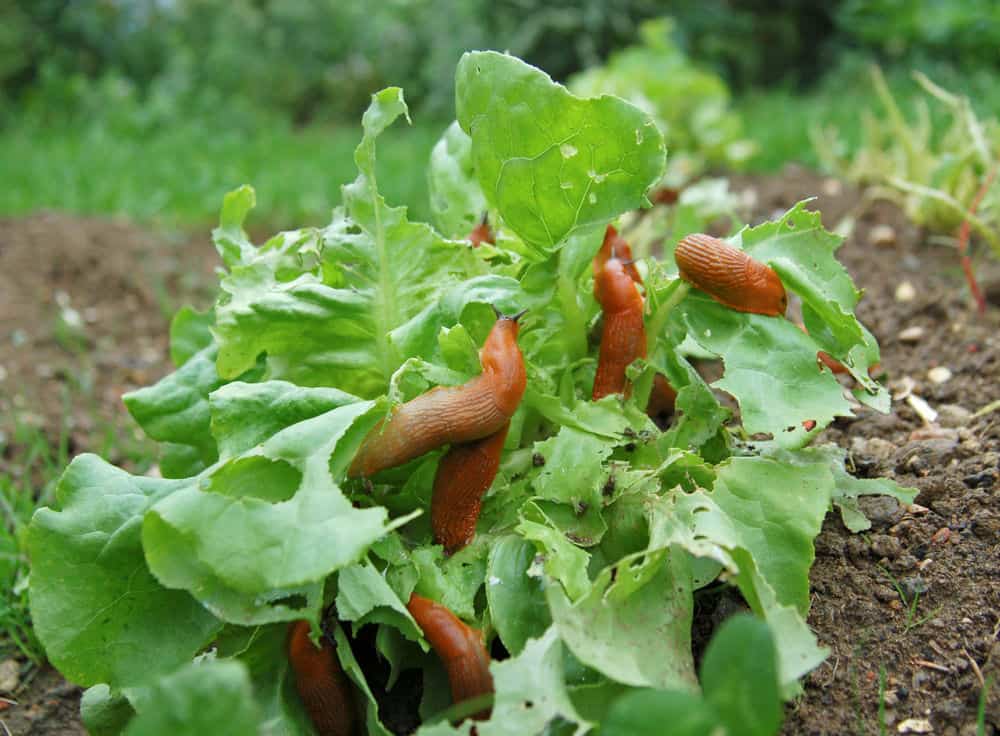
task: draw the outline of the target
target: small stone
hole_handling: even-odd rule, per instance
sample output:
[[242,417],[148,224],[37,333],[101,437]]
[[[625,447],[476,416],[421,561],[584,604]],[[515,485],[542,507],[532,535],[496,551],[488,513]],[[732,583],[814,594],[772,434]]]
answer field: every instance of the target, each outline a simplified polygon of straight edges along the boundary
[[930,722],[926,719],[909,718],[900,722],[897,727],[897,732],[902,734],[917,733],[915,734],[933,733],[933,728]]
[[949,527],[940,527],[932,536],[930,540],[932,544],[941,544],[946,543],[950,539],[951,533]]
[[918,415],[927,425],[936,422],[938,416],[937,411],[932,408],[924,398],[912,393],[905,398],[906,402]]
[[958,430],[951,428],[945,428],[935,425],[925,426],[910,433],[909,440],[913,441],[930,440],[938,440],[942,439],[957,442],[959,438]]
[[883,602],[889,602],[893,600],[898,600],[898,594],[892,587],[881,585],[879,586],[874,586],[873,593],[876,599]]
[[0,663],[0,693],[11,694],[17,689],[20,683],[20,666],[16,660],[12,659],[6,659]]
[[896,244],[896,231],[892,226],[885,224],[878,224],[871,228],[869,232],[868,239],[870,244],[879,247],[887,248],[892,247]]
[[895,299],[899,302],[910,302],[914,300],[916,296],[916,291],[913,285],[910,281],[902,281],[897,287],[895,291]]
[[822,191],[826,196],[835,197],[839,197],[843,192],[843,185],[840,180],[833,178],[825,178],[822,183]]
[[951,370],[945,366],[938,366],[929,370],[927,374],[928,379],[933,383],[939,385],[948,382],[953,376]]
[[915,343],[920,341],[925,333],[925,329],[921,326],[917,325],[903,329],[898,335],[898,339],[902,342],[911,343]]
[[970,488],[987,488],[992,486],[998,479],[998,475],[996,471],[989,469],[965,476],[963,479],[964,484]]
[[955,404],[944,404],[939,406],[938,405],[939,423],[942,427],[954,428],[963,427],[968,424],[971,419],[972,412],[965,408]]
[[903,509],[895,498],[888,496],[863,496],[858,499],[858,506],[867,518],[877,527],[890,526],[898,522],[903,516]]
[[896,445],[889,441],[878,437],[874,437],[866,439],[856,438],[857,442],[852,444],[852,450],[862,454],[868,455],[880,462],[884,462],[888,460],[895,454],[898,449]]

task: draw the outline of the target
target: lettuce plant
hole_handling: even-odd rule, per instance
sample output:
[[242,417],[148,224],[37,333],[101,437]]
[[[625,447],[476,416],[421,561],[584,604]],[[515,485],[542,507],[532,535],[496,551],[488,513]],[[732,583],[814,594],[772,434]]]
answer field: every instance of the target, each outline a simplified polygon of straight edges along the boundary
[[[884,410],[889,396],[867,375],[879,349],[853,313],[860,294],[834,256],[839,243],[801,203],[775,221],[742,230],[730,241],[771,265],[802,302],[808,336],[787,320],[731,311],[679,282],[670,250],[644,260],[649,358],[632,364],[633,396],[589,401],[597,351],[589,338],[597,315],[589,267],[608,223],[647,203],[646,194],[665,171],[664,141],[652,117],[617,97],[580,98],[514,57],[490,52],[465,54],[456,73],[457,122],[445,133],[429,164],[436,226],[414,222],[380,195],[375,163],[379,133],[408,112],[399,88],[374,95],[355,156],[358,173],[327,227],[283,232],[256,246],[241,227],[255,197],[248,186],[227,194],[214,240],[225,266],[212,312],[180,311],[170,327],[174,373],[124,399],[146,434],[163,443],[161,477],[133,476],[90,454],[75,458],[58,485],[58,510],[39,509],[29,531],[32,617],[51,660],[69,680],[87,686],[82,716],[93,734],[309,734],[312,730],[294,691],[284,650],[288,621],[305,619],[335,639],[341,665],[366,701],[367,733],[386,734],[372,677],[370,646],[386,666],[390,690],[404,670],[420,671],[422,734],[471,733],[471,722],[448,723],[449,693],[442,669],[404,605],[413,591],[441,603],[500,643],[510,656],[492,663],[496,690],[490,719],[476,723],[478,734],[582,733],[607,721],[609,733],[621,733],[633,704],[654,714],[679,702],[722,731],[741,721],[740,703],[762,701],[755,733],[766,733],[780,722],[780,702],[826,654],[806,625],[813,541],[832,503],[852,530],[867,527],[856,498],[873,492],[913,498],[889,481],[854,479],[844,469],[841,449],[808,446],[818,431],[860,402]],[[529,385],[507,436],[500,472],[484,504],[474,543],[448,558],[432,543],[427,512],[438,452],[365,481],[346,479],[347,468],[364,437],[392,406],[437,385],[460,384],[480,371],[477,351],[493,321],[492,305],[509,314],[527,307],[520,338]],[[703,697],[692,654],[693,593],[719,579],[738,588],[755,619],[724,630],[702,664]],[[678,389],[676,415],[663,432],[642,411],[657,371]],[[841,359],[855,379],[854,397],[816,363],[818,349]],[[692,349],[722,359],[725,375],[708,386],[686,357]],[[487,207],[498,241],[473,250],[462,238]],[[739,421],[712,388],[736,398]]]

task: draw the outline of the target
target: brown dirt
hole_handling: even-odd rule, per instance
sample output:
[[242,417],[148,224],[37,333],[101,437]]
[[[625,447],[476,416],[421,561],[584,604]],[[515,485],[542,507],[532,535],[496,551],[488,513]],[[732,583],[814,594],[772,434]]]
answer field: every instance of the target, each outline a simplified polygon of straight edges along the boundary
[[112,462],[130,465],[141,441],[136,425],[128,418],[120,399],[122,393],[155,381],[170,369],[167,353],[167,329],[170,314],[185,300],[209,305],[213,267],[219,262],[207,238],[158,238],[130,223],[44,213],[24,218],[0,220],[0,461],[9,472],[24,469],[17,455],[24,450],[25,438],[36,430],[46,434],[55,446],[65,432],[68,457],[87,450],[107,452]]
[[[804,680],[804,694],[789,706],[783,735],[877,734],[880,701],[893,734],[906,719],[928,719],[936,735],[974,735],[981,675],[1000,684],[1000,518],[996,510],[1000,486],[1000,410],[973,420],[969,414],[1000,396],[1000,287],[989,290],[994,303],[985,319],[973,315],[953,250],[933,245],[892,206],[882,203],[860,211],[858,192],[795,168],[778,177],[734,179],[734,189],[755,189],[760,219],[814,194],[828,228],[853,212],[858,222],[838,256],[866,292],[858,312],[883,346],[882,364],[893,387],[906,376],[913,380],[912,390],[941,412],[937,425],[929,426],[902,400],[885,416],[866,411],[858,419],[838,421],[824,436],[850,450],[856,474],[865,477],[887,476],[920,489],[917,507],[903,508],[891,500],[877,498],[864,501],[874,528],[861,535],[849,534],[831,513],[817,542],[810,623],[822,644],[831,649],[830,659]],[[59,389],[92,386],[89,400],[72,399],[71,453],[98,448],[95,429],[103,420],[115,427],[133,427],[120,408],[120,392],[153,381],[166,371],[166,316],[156,294],[198,294],[216,260],[206,239],[166,243],[130,226],[111,222],[44,215],[0,222],[0,361],[7,373],[0,387],[0,417],[14,410],[55,437],[64,411]],[[81,733],[73,708],[79,691],[63,685],[50,669],[39,675],[19,697],[21,705],[0,713],[14,734]],[[85,319],[86,349],[76,354],[53,337],[60,289]],[[986,735],[1000,728],[1000,687],[996,685],[987,712]],[[896,244],[880,248],[869,243],[875,225],[893,227]],[[922,590],[912,616],[894,587],[893,579],[907,592]],[[943,384],[933,384],[926,373],[934,366],[946,366],[954,376]],[[893,294],[904,279],[915,287],[913,301],[898,301]],[[1000,264],[981,258],[978,267],[1000,284]],[[900,340],[900,331],[917,325],[925,329],[917,343]],[[1,461],[14,463],[10,449]],[[886,681],[880,697],[880,673]]]
[[[783,176],[734,182],[735,189],[754,188],[762,217],[781,211],[805,196],[817,195],[825,226],[833,229],[848,213],[857,217],[855,229],[838,254],[865,294],[857,312],[882,346],[882,363],[892,388],[906,376],[915,382],[912,390],[940,412],[937,424],[927,426],[906,402],[894,402],[890,415],[865,411],[857,419],[837,421],[822,438],[849,448],[857,476],[889,478],[919,489],[918,508],[903,509],[893,499],[871,498],[862,502],[873,522],[871,531],[855,536],[831,512],[816,543],[817,557],[811,573],[812,607],[809,622],[822,644],[832,649],[829,659],[806,679],[804,695],[790,706],[783,734],[818,736],[879,733],[878,716],[880,699],[891,734],[907,719],[927,719],[937,735],[974,735],[982,675],[995,679],[985,734],[1000,728],[1000,700],[996,696],[1000,658],[997,635],[1000,624],[1000,479],[1000,410],[973,420],[969,414],[1000,397],[1000,301],[995,301],[983,319],[974,315],[953,249],[925,244],[926,237],[891,204],[878,203],[861,211],[858,192],[799,169],[789,169]],[[870,242],[876,225],[889,225],[896,235],[896,245],[877,247]],[[939,386],[928,378],[929,369],[946,366],[954,376]],[[997,263],[981,259],[976,268],[987,283],[997,275]],[[897,301],[895,291],[903,280],[914,286],[914,300]],[[924,335],[914,343],[899,339],[903,329],[923,326]],[[894,579],[912,603],[915,590],[922,590],[912,615],[894,586]],[[881,673],[886,681],[880,697]]]

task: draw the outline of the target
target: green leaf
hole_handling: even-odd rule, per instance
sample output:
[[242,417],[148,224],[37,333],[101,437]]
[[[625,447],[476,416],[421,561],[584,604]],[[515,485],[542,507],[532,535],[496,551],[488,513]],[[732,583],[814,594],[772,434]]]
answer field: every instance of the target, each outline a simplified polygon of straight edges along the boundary
[[199,733],[223,736],[246,736],[257,732],[260,721],[260,714],[252,692],[250,680],[246,668],[236,661],[206,661],[188,665],[152,684],[150,688],[146,705],[131,722],[125,732],[125,736],[173,736],[184,733]]
[[585,595],[590,588],[590,581],[587,574],[587,569],[590,557],[587,552],[574,544],[545,517],[538,519],[523,519],[514,530],[526,539],[533,542],[541,554],[545,573],[560,583],[571,600],[576,600]]
[[662,137],[650,117],[617,97],[579,98],[551,80],[547,74],[515,58],[495,52],[474,52],[463,55],[456,72],[456,104],[458,121],[472,140],[472,155],[479,183],[489,203],[499,211],[505,223],[527,244],[541,253],[552,251],[577,228],[602,228],[619,214],[647,203],[645,192],[662,175],[665,153]]
[[771,434],[775,444],[785,447],[797,447],[808,441],[811,436],[802,423],[811,419],[821,429],[838,415],[851,416],[850,405],[843,396],[842,388],[830,372],[817,369],[815,343],[787,320],[734,311],[695,291],[688,295],[676,309],[693,339],[705,349],[724,358],[725,376],[711,385],[733,395],[739,401],[743,425],[749,434],[764,433]]
[[414,591],[447,607],[457,616],[469,620],[475,619],[475,598],[485,579],[486,565],[486,552],[485,545],[474,543],[445,559],[440,545],[419,547],[412,552],[411,558],[419,573],[419,580]]
[[[642,689],[628,692],[616,700],[601,728],[601,736],[662,736],[669,723],[669,735],[674,736],[706,736],[713,734],[719,723],[716,715],[703,699],[689,692]],[[734,736],[743,732],[735,731]]]
[[832,443],[794,451],[776,451],[768,454],[778,461],[795,464],[809,464],[824,463],[832,473],[835,485],[832,495],[832,502],[840,511],[843,522],[848,529],[855,533],[869,529],[871,524],[858,505],[857,500],[861,495],[885,495],[893,497],[905,504],[912,504],[919,489],[900,486],[888,478],[872,479],[860,479],[851,475],[845,468],[846,451]]
[[868,376],[868,368],[879,361],[878,347],[853,313],[861,295],[845,269],[835,258],[835,252],[844,239],[823,229],[820,213],[806,210],[807,199],[798,203],[778,220],[743,230],[735,238],[745,251],[758,260],[768,264],[777,272],[785,286],[799,295],[803,303],[803,315],[811,338],[824,350],[843,362],[860,385],[873,395],[885,393],[885,389]]
[[83,685],[106,683],[115,689],[140,683],[171,670],[188,660],[217,633],[220,623],[184,591],[164,589],[148,571],[140,542],[140,524],[150,505],[185,487],[183,482],[132,476],[91,455],[81,455],[73,461],[58,483],[59,512],[44,507],[35,513],[28,532],[28,548],[32,561],[30,602],[33,624],[51,662],[71,681]]
[[431,209],[437,229],[447,237],[454,239],[465,239],[487,211],[487,202],[476,180],[471,154],[471,140],[455,120],[446,130],[432,150],[428,171],[428,185]]
[[245,185],[225,195],[220,216],[220,225],[213,231],[212,236],[217,250],[225,265],[231,268],[251,255],[254,249],[243,229],[243,223],[248,213],[256,204],[255,192],[252,187]]
[[601,504],[601,488],[605,481],[602,471],[603,462],[611,455],[615,444],[603,438],[569,427],[563,427],[556,435],[543,442],[534,443],[534,452],[545,458],[545,464],[533,481],[533,486],[540,498],[574,505],[585,504],[589,506]]
[[496,540],[490,550],[487,572],[486,594],[492,620],[504,645],[511,654],[515,656],[521,652],[529,639],[540,637],[550,625],[551,619],[544,597],[543,578],[528,575],[536,554],[534,545],[514,535],[506,535]]
[[153,385],[125,394],[123,400],[128,410],[150,438],[158,441],[189,446],[195,451],[203,467],[212,464],[217,458],[216,444],[210,430],[209,394],[225,382],[217,374],[215,365],[216,349],[212,345],[190,357],[180,368]]
[[368,562],[347,566],[338,573],[337,584],[336,610],[340,619],[353,622],[355,634],[362,625],[370,623],[379,623],[393,626],[404,634],[412,641],[417,642],[422,640],[422,633],[405,606],[378,570]]
[[181,367],[190,359],[198,353],[211,345],[214,340],[210,329],[214,322],[214,315],[212,311],[200,312],[189,306],[182,306],[171,320],[170,329],[170,352],[171,360],[177,368]]
[[205,605],[229,622],[249,624],[304,618],[315,621],[322,599],[322,581],[331,573],[358,560],[368,547],[389,529],[384,508],[355,509],[333,480],[341,477],[367,431],[374,425],[380,413],[371,402],[359,402],[341,407],[283,429],[262,444],[205,472],[197,484],[186,486],[153,506],[143,523],[143,543],[151,570],[168,586],[190,590]]
[[375,95],[363,121],[364,135],[354,155],[360,174],[352,184],[343,187],[344,208],[336,210],[332,224],[321,231],[307,230],[280,234],[245,259],[222,282],[223,295],[217,306],[218,371],[225,378],[234,378],[266,351],[271,375],[305,385],[331,385],[367,398],[383,393],[391,375],[408,357],[433,355],[440,321],[420,333],[424,341],[398,343],[392,333],[429,308],[466,277],[478,273],[482,267],[466,245],[443,239],[428,225],[408,222],[405,207],[389,207],[378,192],[375,169],[375,138],[406,109],[400,90],[392,87]]
[[640,687],[674,688],[687,691],[696,687],[690,640],[693,609],[690,566],[687,555],[680,551],[658,556],[636,569],[630,568],[627,560],[602,571],[586,596],[572,604],[558,585],[547,585],[546,595],[555,625],[567,646],[580,661],[619,682]]
[[80,704],[80,711],[81,719],[87,731],[90,736],[116,736],[121,733],[135,713],[127,698],[121,694],[113,694],[108,686],[102,683],[89,688],[83,693]]
[[334,388],[309,388],[282,381],[269,381],[261,383],[233,382],[219,388],[210,394],[211,430],[223,459],[228,459],[249,450],[284,428],[327,412],[336,408],[360,401],[358,398]]
[[[476,722],[474,727],[479,736],[519,736],[547,733],[546,727],[556,723],[561,723],[568,733],[582,733],[591,725],[582,719],[574,708],[565,685],[563,668],[564,652],[562,644],[554,628],[549,628],[541,638],[529,640],[520,654],[500,662],[494,662],[491,666],[496,692],[490,720]],[[474,724],[467,720],[457,728],[443,722],[423,727],[417,732],[418,736],[450,736],[454,734],[469,734]]]
[[766,623],[747,615],[738,615],[727,620],[716,633],[706,650],[700,673],[706,701],[713,707],[730,734],[744,736],[775,736],[783,720],[783,710],[779,691],[774,639]]

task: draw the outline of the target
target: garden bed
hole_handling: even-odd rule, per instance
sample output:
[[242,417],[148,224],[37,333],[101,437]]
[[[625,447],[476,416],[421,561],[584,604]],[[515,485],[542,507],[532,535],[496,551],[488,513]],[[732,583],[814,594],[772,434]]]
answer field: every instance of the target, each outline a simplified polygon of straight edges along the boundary
[[[905,400],[895,402],[889,416],[864,410],[857,419],[836,421],[823,437],[849,449],[857,476],[890,478],[920,490],[916,506],[906,509],[887,496],[861,500],[874,525],[869,532],[853,536],[832,513],[816,543],[810,624],[831,655],[805,680],[805,694],[789,706],[783,734],[876,733],[879,709],[892,719],[891,731],[908,719],[929,721],[936,734],[974,734],[982,677],[1000,681],[1000,647],[996,646],[1000,598],[1000,517],[997,513],[1000,411],[974,417],[975,410],[1000,398],[1000,292],[994,263],[979,264],[992,306],[984,318],[973,314],[953,249],[933,245],[891,205],[879,204],[860,210],[857,190],[797,169],[780,176],[734,179],[735,191],[752,190],[760,220],[814,193],[828,229],[854,215],[857,223],[838,256],[866,294],[857,312],[882,345],[882,366],[894,391],[919,395],[940,413],[936,425],[928,426]],[[120,393],[153,382],[169,370],[166,346],[167,313],[185,299],[205,299],[217,259],[206,238],[169,242],[122,223],[41,215],[0,222],[0,312],[5,315],[0,357],[6,376],[0,387],[0,413],[21,424],[40,427],[55,443],[66,421],[69,455],[93,449],[108,455],[106,427],[117,427],[122,438],[136,434],[120,403]],[[30,666],[21,667],[27,686],[13,695],[20,704],[0,714],[13,734],[82,733],[74,714],[79,692],[48,670],[28,681]],[[700,597],[695,632],[706,636],[733,606],[728,596]],[[129,463],[129,442],[111,443],[110,461]],[[7,447],[2,461],[16,473],[25,448]],[[1000,722],[1000,689],[994,687],[986,721]],[[64,325],[67,307],[83,319],[79,334]],[[951,378],[936,384],[927,374],[932,368],[947,368]]]

